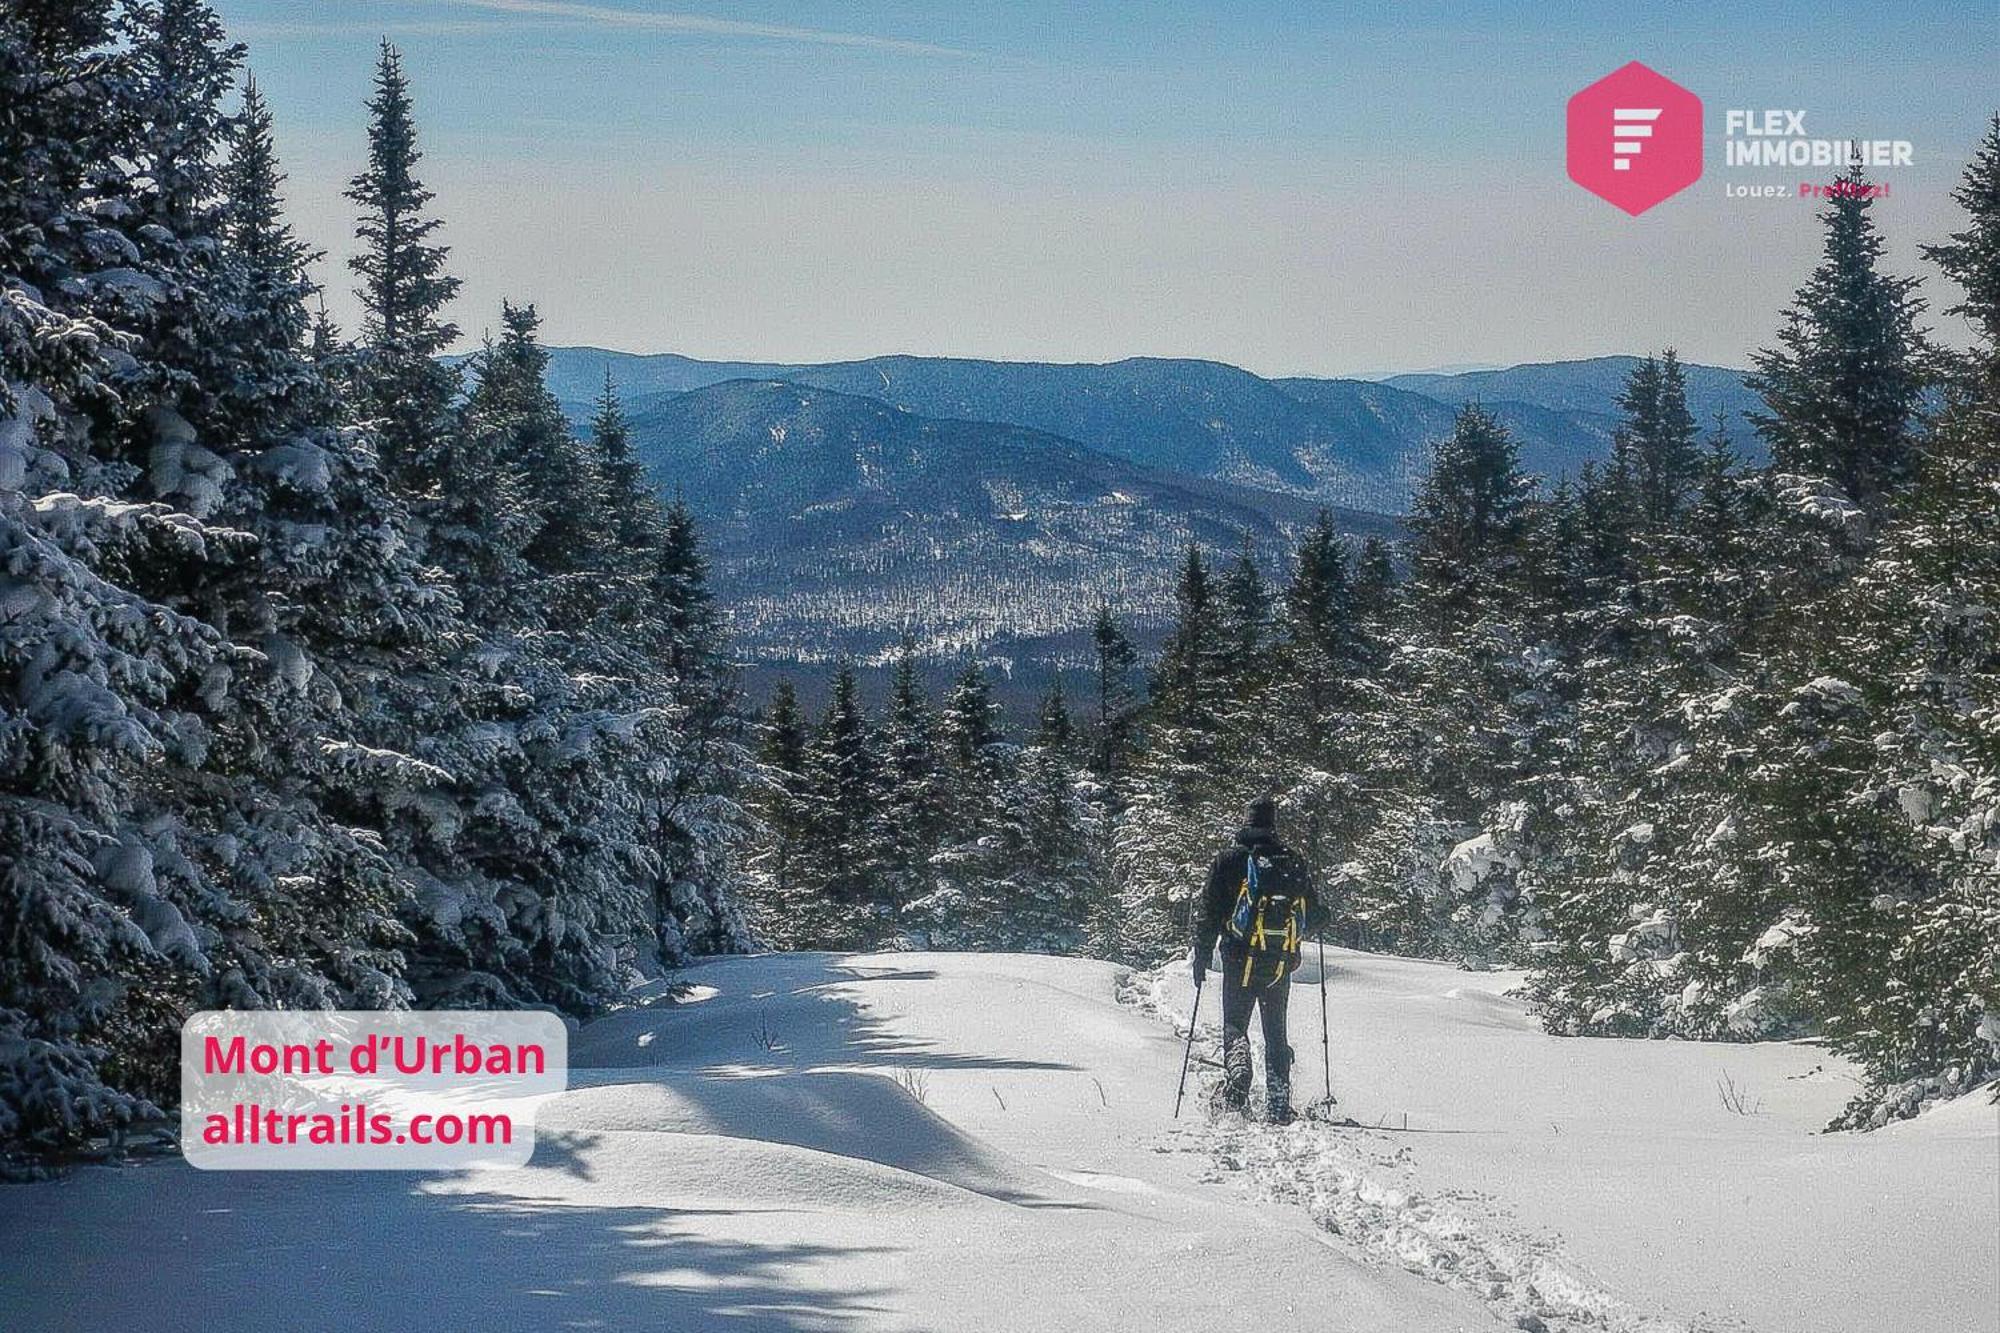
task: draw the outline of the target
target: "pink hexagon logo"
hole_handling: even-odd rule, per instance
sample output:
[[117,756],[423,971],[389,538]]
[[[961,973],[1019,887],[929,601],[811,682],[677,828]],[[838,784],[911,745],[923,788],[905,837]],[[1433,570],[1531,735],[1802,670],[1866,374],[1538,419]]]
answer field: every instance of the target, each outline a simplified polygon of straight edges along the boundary
[[1634,60],[1572,96],[1567,107],[1567,168],[1571,180],[1635,217],[1697,181],[1703,172],[1702,103],[1693,92]]

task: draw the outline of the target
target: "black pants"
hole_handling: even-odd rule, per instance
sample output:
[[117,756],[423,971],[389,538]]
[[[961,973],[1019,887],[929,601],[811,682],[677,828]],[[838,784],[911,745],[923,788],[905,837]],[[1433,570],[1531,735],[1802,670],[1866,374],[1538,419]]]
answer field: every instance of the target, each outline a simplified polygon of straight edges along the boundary
[[1240,1108],[1246,1103],[1252,1080],[1252,1061],[1248,1028],[1253,1008],[1260,1014],[1266,1054],[1265,1087],[1270,1110],[1279,1116],[1289,1111],[1292,1052],[1287,1039],[1286,1019],[1290,982],[1289,975],[1274,982],[1255,977],[1248,986],[1243,983],[1243,961],[1224,952],[1222,959],[1222,994],[1224,1079],[1223,1096],[1230,1106]]

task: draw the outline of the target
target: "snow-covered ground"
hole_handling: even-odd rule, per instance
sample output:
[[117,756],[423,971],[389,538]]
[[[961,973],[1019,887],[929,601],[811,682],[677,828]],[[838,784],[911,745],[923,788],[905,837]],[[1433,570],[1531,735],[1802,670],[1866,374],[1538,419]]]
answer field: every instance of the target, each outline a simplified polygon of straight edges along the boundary
[[[1504,993],[1513,976],[1330,952],[1335,1088],[1362,1129],[1168,1119],[1181,1047],[1165,1021],[1190,998],[1180,976],[1127,983],[1103,963],[1004,955],[769,956],[704,962],[686,1002],[623,1012],[589,1026],[572,1043],[572,1090],[543,1113],[536,1159],[526,1170],[458,1175],[199,1173],[173,1162],[90,1171],[0,1192],[0,1329],[207,1329],[1103,1330],[1329,1328],[1360,1330],[1756,1330],[1760,1333],[2000,1330],[2000,1113],[1980,1096],[1871,1136],[1814,1134],[1853,1089],[1848,1071],[1810,1045],[1722,1046],[1546,1038]],[[1320,1080],[1318,997],[1308,985],[1293,996],[1302,1093]]]

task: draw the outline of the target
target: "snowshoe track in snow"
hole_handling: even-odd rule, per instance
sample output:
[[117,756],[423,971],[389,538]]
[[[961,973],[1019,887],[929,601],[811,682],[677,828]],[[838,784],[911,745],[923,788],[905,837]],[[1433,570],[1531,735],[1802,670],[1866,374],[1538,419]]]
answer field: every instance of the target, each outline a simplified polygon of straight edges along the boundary
[[1390,1265],[1471,1294],[1485,1302],[1504,1325],[1535,1333],[1744,1333],[1741,1324],[1678,1320],[1636,1309],[1584,1275],[1562,1256],[1558,1240],[1527,1236],[1509,1227],[1490,1202],[1472,1194],[1451,1197],[1419,1191],[1406,1180],[1412,1155],[1408,1146],[1391,1146],[1382,1132],[1363,1125],[1303,1122],[1278,1126],[1241,1120],[1219,1121],[1206,1132],[1218,1182],[1235,1176],[1266,1199],[1300,1205],[1350,1252],[1372,1262]]
[[[1357,1123],[1336,1101],[1317,1117],[1302,1110],[1297,1120],[1280,1126],[1263,1119],[1253,1091],[1251,1107],[1236,1111],[1221,1104],[1219,1073],[1204,1072],[1199,1080],[1203,1122],[1176,1135],[1188,1149],[1212,1156],[1216,1184],[1236,1179],[1263,1199],[1302,1206],[1341,1249],[1362,1261],[1391,1266],[1470,1294],[1486,1304],[1502,1325],[1531,1333],[1749,1333],[1740,1321],[1682,1320],[1638,1309],[1606,1289],[1564,1256],[1558,1238],[1529,1236],[1510,1224],[1495,1201],[1473,1193],[1423,1192],[1412,1181],[1413,1150],[1390,1135],[1467,1132],[1387,1123]],[[1168,999],[1161,974],[1133,973],[1120,978],[1115,988],[1119,1000],[1169,1023],[1184,1037],[1187,1017]],[[1205,1015],[1195,1054],[1196,1068],[1219,1071],[1220,1065],[1201,1050],[1216,1038]],[[1482,1003],[1494,1026],[1515,1027],[1502,1003]],[[1465,993],[1454,989],[1440,998],[1459,1002]]]

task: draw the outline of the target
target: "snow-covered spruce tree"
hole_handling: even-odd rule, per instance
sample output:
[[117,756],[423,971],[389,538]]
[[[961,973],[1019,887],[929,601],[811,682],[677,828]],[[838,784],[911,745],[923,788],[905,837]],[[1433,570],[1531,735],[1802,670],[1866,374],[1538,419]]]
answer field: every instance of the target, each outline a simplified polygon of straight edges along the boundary
[[2000,644],[1993,617],[2000,604],[2000,300],[2000,118],[1996,118],[1953,197],[1968,214],[1968,227],[1925,251],[1963,295],[1946,313],[1968,319],[1977,341],[1951,374],[1944,409],[1925,441],[1914,482],[1895,497],[1873,556],[1837,599],[1837,671],[1862,692],[1862,740],[1874,751],[1845,796],[1860,818],[1878,818],[1909,841],[1895,861],[1869,857],[1870,882],[1810,895],[1810,927],[1797,946],[1802,992],[1836,1046],[1864,1063],[1871,1082],[1838,1123],[1875,1126],[1967,1089],[2000,1073],[2000,748],[1993,739],[2000,712]]
[[1115,832],[1113,853],[1119,900],[1119,957],[1152,962],[1185,948],[1191,932],[1190,910],[1220,839],[1228,837],[1248,800],[1263,793],[1241,769],[1241,753],[1231,753],[1232,724],[1245,720],[1251,701],[1231,696],[1234,639],[1231,615],[1199,549],[1190,546],[1176,591],[1176,620],[1154,672],[1145,724],[1146,743],[1126,782],[1123,815]]
[[363,211],[356,235],[361,245],[349,264],[361,280],[366,317],[360,334],[368,372],[356,381],[359,414],[375,426],[384,463],[394,484],[406,495],[428,496],[445,483],[437,454],[459,386],[457,372],[436,359],[456,340],[458,331],[442,314],[457,292],[460,280],[446,271],[448,249],[431,241],[441,222],[426,213],[434,197],[416,175],[419,153],[412,98],[397,49],[384,39],[378,60],[370,112],[368,167],[353,179],[345,195]]
[[[327,427],[325,398],[289,337],[302,284],[275,209],[275,170],[252,149],[225,175],[217,160],[233,129],[219,106],[239,58],[204,5],[11,9],[0,20],[7,105],[0,270],[6,287],[0,470],[7,589],[5,775],[11,953],[0,995],[11,1039],[0,1102],[0,1136],[44,1150],[70,1146],[171,1094],[172,1034],[185,1011],[205,1005],[391,1004],[401,996],[392,912],[402,887],[375,841],[325,814],[318,736],[343,731],[345,700],[311,685],[321,666],[388,619],[421,614],[421,597],[384,609],[378,580],[408,592],[392,515],[368,504],[368,456]],[[297,608],[356,603],[359,614],[341,636],[317,632]],[[253,101],[231,147],[269,130]],[[302,511],[310,542],[286,544]]]
[[[581,1012],[618,992],[634,968],[678,961],[688,950],[739,947],[747,936],[723,886],[740,819],[731,773],[746,765],[694,533],[645,496],[608,493],[591,452],[573,440],[546,385],[533,308],[502,305],[503,333],[476,359],[474,385],[461,411],[449,402],[456,379],[431,360],[454,334],[441,312],[455,286],[423,212],[430,196],[416,182],[411,100],[393,50],[385,47],[371,106],[371,162],[350,195],[362,204],[364,347],[351,372],[363,402],[397,443],[398,475],[417,517],[416,545],[460,587],[470,622],[408,703],[423,711],[420,758],[445,779],[411,803],[402,848],[422,869],[411,925],[418,935],[411,978],[431,1002],[502,1003],[535,998]],[[621,520],[647,537],[638,551],[612,544]]]
[[792,915],[799,940],[817,948],[848,948],[877,943],[888,938],[895,927],[883,871],[889,854],[880,839],[881,764],[874,734],[860,698],[858,681],[852,664],[843,664],[835,675],[827,707],[805,751],[802,789],[798,803],[797,851],[793,859],[798,890]]
[[1819,1015],[1833,1044],[1865,1065],[1871,1084],[1842,1117],[1848,1125],[1879,1124],[1991,1079],[2000,1069],[2000,747],[1993,739],[2000,716],[2000,648],[1992,611],[2000,600],[2000,376],[1981,395],[1952,402],[1929,439],[1917,480],[1898,500],[1877,551],[1838,602],[1844,630],[1838,658],[1844,677],[1865,682],[1865,708],[1853,728],[1873,753],[1846,797],[1854,821],[1875,820],[1871,848],[1895,848],[1894,857],[1873,850],[1859,868],[1867,880],[1812,885],[1803,906],[1812,927],[1796,946],[1804,1002]]
[[[423,918],[420,984],[472,996],[495,986],[583,1010],[616,992],[632,967],[741,943],[744,929],[720,888],[740,814],[730,773],[745,761],[692,526],[633,496],[649,543],[638,553],[612,548],[613,514],[597,469],[568,431],[546,386],[533,308],[506,305],[504,333],[478,358],[460,429],[432,453],[448,473],[476,460],[518,460],[519,487],[486,488],[481,506],[444,493],[424,502],[433,517],[456,505],[454,528],[431,525],[432,550],[447,557],[479,549],[518,563],[520,580],[481,590],[471,603],[482,635],[458,663],[463,722],[445,732],[438,764],[459,778],[464,819],[456,853],[471,875],[456,891],[442,887]],[[643,606],[611,595],[634,572],[645,581]],[[451,965],[484,952],[512,961],[503,971]],[[475,905],[480,934],[465,938],[463,905]],[[485,560],[459,574],[469,585]]]
[[1286,836],[1324,886],[1342,877],[1339,870],[1364,825],[1370,806],[1356,714],[1365,694],[1358,682],[1363,672],[1361,631],[1357,625],[1346,553],[1330,514],[1322,510],[1294,553],[1291,573],[1279,603],[1270,651],[1272,667],[1259,705],[1271,720],[1270,756],[1272,784],[1286,817]]
[[1107,601],[1100,604],[1091,630],[1094,673],[1089,721],[1090,765],[1101,781],[1111,785],[1124,775],[1134,745],[1136,721],[1143,710],[1132,678],[1137,666],[1137,652]]
[[[947,790],[947,773],[932,709],[923,690],[913,641],[906,636],[900,647],[893,672],[889,702],[880,727],[883,768],[882,842],[889,853],[884,869],[890,898],[899,910],[929,896],[935,886],[932,863],[956,817]],[[911,929],[921,934],[923,925],[912,922]]]
[[1101,602],[1093,621],[1091,635],[1093,669],[1087,727],[1086,777],[1082,789],[1086,805],[1084,816],[1091,864],[1098,878],[1091,898],[1096,907],[1088,931],[1090,955],[1107,958],[1118,956],[1119,923],[1115,839],[1124,812],[1130,768],[1143,707],[1134,683],[1138,652],[1121,627],[1108,602]]
[[1387,799],[1398,807],[1387,822],[1408,831],[1398,843],[1373,849],[1399,859],[1396,864],[1363,864],[1362,875],[1374,883],[1397,883],[1409,870],[1400,860],[1414,846],[1426,856],[1446,846],[1435,889],[1419,884],[1417,896],[1437,904],[1434,947],[1475,959],[1509,947],[1522,933],[1535,931],[1534,874],[1547,815],[1529,789],[1556,704],[1547,678],[1556,663],[1534,577],[1533,480],[1520,470],[1513,438],[1491,414],[1472,405],[1462,410],[1451,435],[1441,442],[1411,512],[1411,569],[1388,673],[1398,681],[1403,724],[1414,733],[1394,747],[1413,755],[1413,765]]
[[668,667],[689,682],[700,680],[719,665],[724,632],[722,620],[709,585],[709,571],[694,514],[683,499],[677,498],[667,503],[660,526],[661,536],[650,564],[649,593],[662,612],[661,626],[665,634],[663,646]]
[[[1536,993],[1551,1027],[1571,1032],[1587,1021],[1615,1030],[1643,1030],[1658,1018],[1657,996],[1681,962],[1662,964],[1658,955],[1674,953],[1673,909],[1648,896],[1664,890],[1640,884],[1635,863],[1671,843],[1646,778],[1668,759],[1680,734],[1681,679],[1675,667],[1708,665],[1700,654],[1714,647],[1692,631],[1699,606],[1672,594],[1684,590],[1652,562],[1684,553],[1683,514],[1689,482],[1682,479],[1684,410],[1664,411],[1662,362],[1650,356],[1633,369],[1622,392],[1612,460],[1603,470],[1587,465],[1575,483],[1558,486],[1547,510],[1545,573],[1560,609],[1557,633],[1572,676],[1582,678],[1573,756],[1548,791],[1560,814],[1548,840],[1542,906],[1550,935],[1536,947]],[[1727,454],[1713,455],[1714,541],[1695,545],[1698,572],[1723,567],[1723,547],[1733,532]],[[1678,637],[1661,631],[1669,623],[1681,629]]]
[[1222,641],[1220,689],[1229,706],[1226,715],[1232,745],[1246,762],[1260,762],[1271,748],[1270,719],[1257,702],[1269,685],[1274,665],[1272,656],[1274,609],[1272,593],[1247,534],[1226,575],[1220,580],[1218,602]]
[[1079,740],[1058,676],[1040,705],[1035,735],[1018,756],[1011,778],[1011,794],[1003,804],[997,834],[1002,877],[995,888],[1001,906],[997,946],[1017,950],[1073,954],[1088,951],[1092,928],[1105,912],[1099,898],[1105,878],[1093,859],[1089,781],[1079,761]]
[[610,519],[608,537],[613,553],[637,553],[651,546],[656,539],[655,524],[659,513],[657,493],[644,464],[634,452],[630,426],[608,365],[603,388],[595,404],[590,424],[590,440],[594,465],[600,479],[602,500]]
[[1912,470],[1924,348],[1915,320],[1924,307],[1915,294],[1916,280],[1881,272],[1882,242],[1872,218],[1865,177],[1857,166],[1836,181],[1839,192],[1821,216],[1825,229],[1822,258],[1787,312],[1775,347],[1758,352],[1751,384],[1765,399],[1766,411],[1755,418],[1758,429],[1770,443],[1774,467],[1781,472],[1824,477],[1865,508],[1873,508]]
[[1861,992],[1880,992],[1882,961],[1856,942],[1878,926],[1874,905],[1886,898],[1927,899],[1935,872],[1894,803],[1868,783],[1890,688],[1879,651],[1850,635],[1853,576],[1917,462],[1919,392],[1927,350],[1914,322],[1922,306],[1913,281],[1885,275],[1860,173],[1851,170],[1840,181],[1845,191],[1822,216],[1827,231],[1823,257],[1786,317],[1778,349],[1759,354],[1757,383],[1770,410],[1757,423],[1772,444],[1777,521],[1762,536],[1782,540],[1814,523],[1825,529],[1825,548],[1765,549],[1763,565],[1785,580],[1782,638],[1762,641],[1769,682],[1746,702],[1763,717],[1749,743],[1758,760],[1743,798],[1742,862],[1773,881],[1773,899],[1759,921],[1728,921],[1695,936],[1762,928],[1752,953],[1772,974],[1739,1007],[1776,996],[1828,1030],[1865,1020]]
[[[939,847],[930,860],[927,895],[909,904],[906,915],[914,938],[944,946],[984,945],[1004,939],[1008,924],[1007,877],[1017,869],[1001,831],[1016,813],[1009,807],[1021,751],[1002,734],[1000,711],[982,666],[969,661],[946,695],[938,717],[939,789],[945,816],[939,828]],[[905,851],[892,844],[887,848],[892,867]]]
[[[1587,669],[1567,818],[1562,823],[1543,904],[1551,939],[1536,950],[1530,990],[1553,1031],[1710,1037],[1783,1031],[1798,1020],[1783,985],[1783,931],[1753,949],[1783,915],[1782,894],[1767,865],[1747,853],[1754,821],[1743,797],[1756,781],[1759,729],[1769,723],[1781,665],[1775,653],[1792,600],[1840,569],[1846,533],[1807,505],[1794,507],[1768,478],[1741,478],[1720,442],[1710,451],[1696,495],[1670,526],[1581,542],[1593,570],[1579,593]],[[1587,504],[1587,529],[1619,507]]]
[[501,438],[500,459],[519,481],[519,505],[526,527],[520,555],[535,570],[533,617],[552,629],[572,630],[591,623],[602,611],[601,589],[611,549],[605,488],[591,453],[572,434],[559,404],[545,383],[548,355],[539,342],[540,319],[533,305],[502,301],[500,334],[477,356],[465,413],[468,429],[494,432]]
[[1403,620],[1389,546],[1379,538],[1366,538],[1347,573],[1344,553],[1324,521],[1307,533],[1296,554],[1279,619],[1279,673],[1269,706],[1280,721],[1280,751],[1287,765],[1280,789],[1281,814],[1291,839],[1308,856],[1336,911],[1329,933],[1357,947],[1414,954],[1438,954],[1445,948],[1440,931],[1451,910],[1438,869],[1452,843],[1417,775],[1425,739],[1388,667]]
[[1675,350],[1669,347],[1659,358],[1648,357],[1633,370],[1618,401],[1623,418],[1614,436],[1614,466],[1618,479],[1613,494],[1637,522],[1651,529],[1662,529],[1676,519],[1697,477],[1701,461],[1699,429],[1687,405],[1685,375]]
[[[639,655],[635,679],[663,695],[679,716],[668,781],[654,786],[666,872],[655,902],[656,919],[667,958],[677,961],[683,952],[728,952],[750,943],[732,889],[749,831],[742,803],[743,778],[754,766],[755,741],[744,716],[740,685],[730,653],[724,619],[711,585],[698,524],[688,506],[677,497],[646,522],[661,534],[645,560],[650,614],[641,620],[632,639]],[[617,569],[616,550],[598,563],[607,570]],[[592,646],[587,638],[582,646],[586,666]]]
[[758,766],[746,793],[746,804],[757,827],[753,847],[744,860],[746,912],[756,937],[778,948],[811,947],[803,923],[811,918],[801,882],[799,860],[803,833],[808,729],[791,680],[783,679],[774,689],[772,700],[755,728]]

